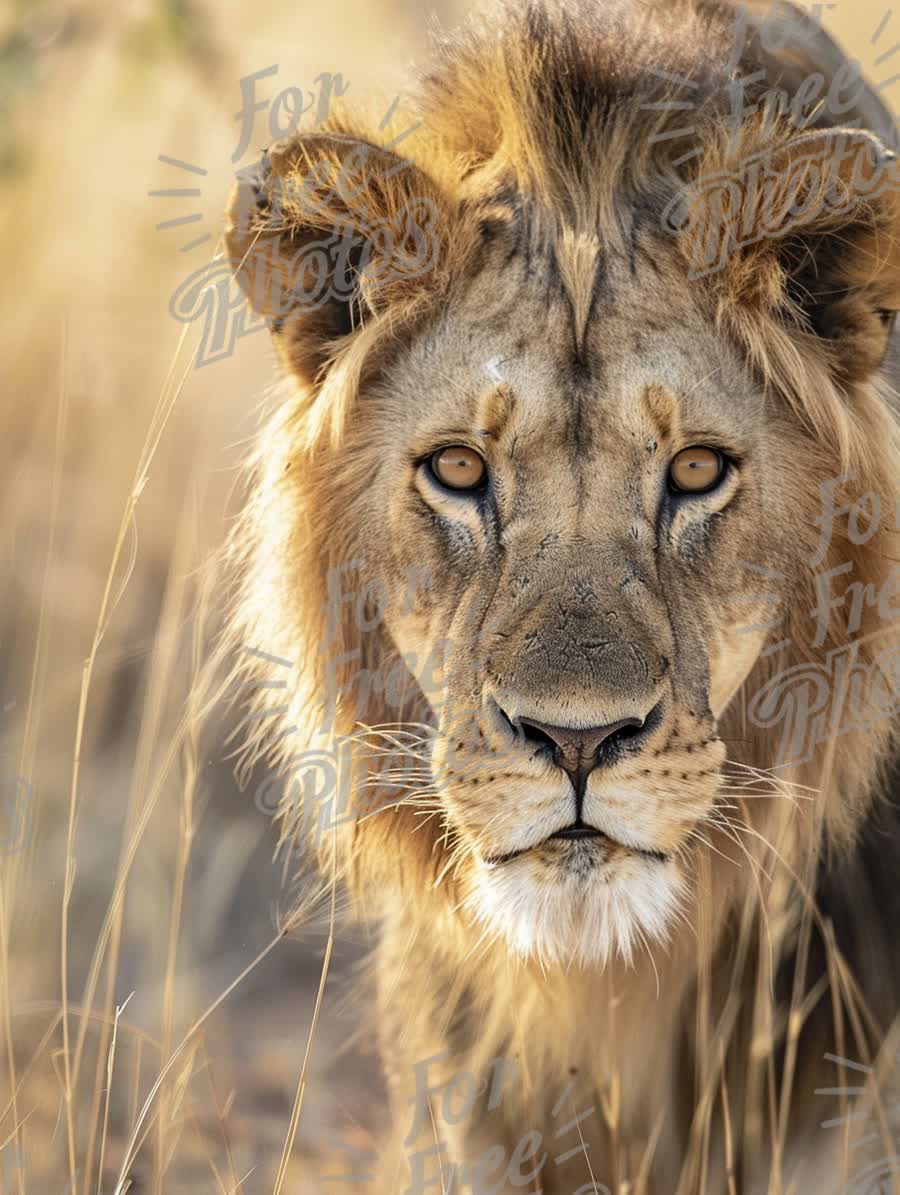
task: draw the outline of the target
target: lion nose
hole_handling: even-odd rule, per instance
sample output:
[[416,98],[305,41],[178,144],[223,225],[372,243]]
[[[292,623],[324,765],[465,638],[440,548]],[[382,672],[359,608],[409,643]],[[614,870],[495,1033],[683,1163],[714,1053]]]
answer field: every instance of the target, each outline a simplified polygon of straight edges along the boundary
[[587,728],[563,727],[546,724],[533,719],[519,718],[518,723],[526,739],[551,747],[556,764],[567,772],[577,787],[583,783],[589,773],[600,763],[601,749],[636,735],[644,727],[644,718],[630,717],[602,726]]

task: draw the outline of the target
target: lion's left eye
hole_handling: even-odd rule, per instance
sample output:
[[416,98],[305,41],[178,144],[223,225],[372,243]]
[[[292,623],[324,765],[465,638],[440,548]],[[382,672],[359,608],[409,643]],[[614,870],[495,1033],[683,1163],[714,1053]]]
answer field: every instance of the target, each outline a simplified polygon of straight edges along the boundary
[[681,451],[672,459],[669,469],[669,482],[673,490],[680,493],[698,494],[708,492],[718,484],[724,475],[726,466],[722,454],[713,448],[702,446],[692,446]]

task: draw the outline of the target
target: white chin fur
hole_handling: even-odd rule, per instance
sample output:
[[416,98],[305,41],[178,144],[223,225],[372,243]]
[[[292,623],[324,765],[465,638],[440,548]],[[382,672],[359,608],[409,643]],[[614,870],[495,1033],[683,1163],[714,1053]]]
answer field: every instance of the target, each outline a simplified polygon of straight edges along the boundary
[[617,861],[612,869],[593,867],[585,871],[554,868],[552,877],[544,871],[536,880],[532,862],[525,858],[498,865],[477,864],[477,883],[468,905],[482,925],[500,935],[516,955],[552,965],[604,966],[615,953],[627,962],[650,943],[664,942],[680,905],[683,883],[675,863],[637,859]]

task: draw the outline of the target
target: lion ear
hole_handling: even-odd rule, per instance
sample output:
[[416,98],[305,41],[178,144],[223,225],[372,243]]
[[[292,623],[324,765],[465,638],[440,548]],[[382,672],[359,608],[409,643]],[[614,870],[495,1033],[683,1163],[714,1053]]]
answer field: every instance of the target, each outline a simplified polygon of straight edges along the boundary
[[355,332],[370,317],[414,297],[434,282],[440,256],[437,232],[446,202],[438,187],[408,160],[367,141],[345,134],[301,134],[269,147],[260,161],[240,174],[227,208],[225,241],[233,272],[251,307],[265,317],[291,370],[303,380],[313,382],[334,351],[335,342]]
[[900,308],[900,202],[897,158],[874,134],[854,129],[836,128],[806,132],[745,158],[738,168],[719,171],[707,186],[701,178],[692,190],[692,203],[707,204],[701,220],[695,207],[687,222],[693,234],[691,261],[708,263],[696,273],[711,273],[721,301],[731,308],[762,308],[797,334],[815,336],[826,351],[838,382],[855,383],[872,375],[884,358],[895,312]]

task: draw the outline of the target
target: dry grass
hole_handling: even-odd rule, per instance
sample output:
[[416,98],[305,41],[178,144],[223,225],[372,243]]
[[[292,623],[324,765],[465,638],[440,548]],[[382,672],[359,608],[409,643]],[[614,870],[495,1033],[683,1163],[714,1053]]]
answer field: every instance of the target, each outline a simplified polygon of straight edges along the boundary
[[[426,17],[413,0],[337,0],[325,6],[274,0],[138,0],[118,6],[96,0],[19,0],[0,13],[0,248],[2,252],[4,401],[0,414],[4,518],[0,701],[2,831],[9,842],[10,793],[24,794],[28,825],[20,848],[3,853],[0,886],[0,1191],[25,1192],[340,1192],[320,1176],[349,1169],[347,1156],[328,1142],[371,1148],[381,1103],[359,962],[365,944],[345,928],[330,936],[331,905],[309,877],[284,886],[272,826],[234,782],[228,702],[207,699],[230,662],[215,656],[222,590],[208,566],[236,508],[236,471],[272,366],[263,334],[240,339],[234,357],[198,370],[191,367],[198,328],[185,332],[167,313],[170,293],[213,250],[231,174],[240,77],[278,62],[279,74],[264,95],[339,70],[357,95],[399,85],[402,64],[422,53]],[[149,189],[199,185],[197,225],[158,231],[155,224],[193,209],[180,201],[148,198]],[[190,178],[156,160],[160,153],[198,164],[208,173]],[[182,254],[177,247],[204,230],[214,235],[206,246]],[[451,23],[464,7],[447,0],[437,15]],[[838,9],[836,24],[849,30],[851,14]],[[260,119],[255,146],[269,139]]]

